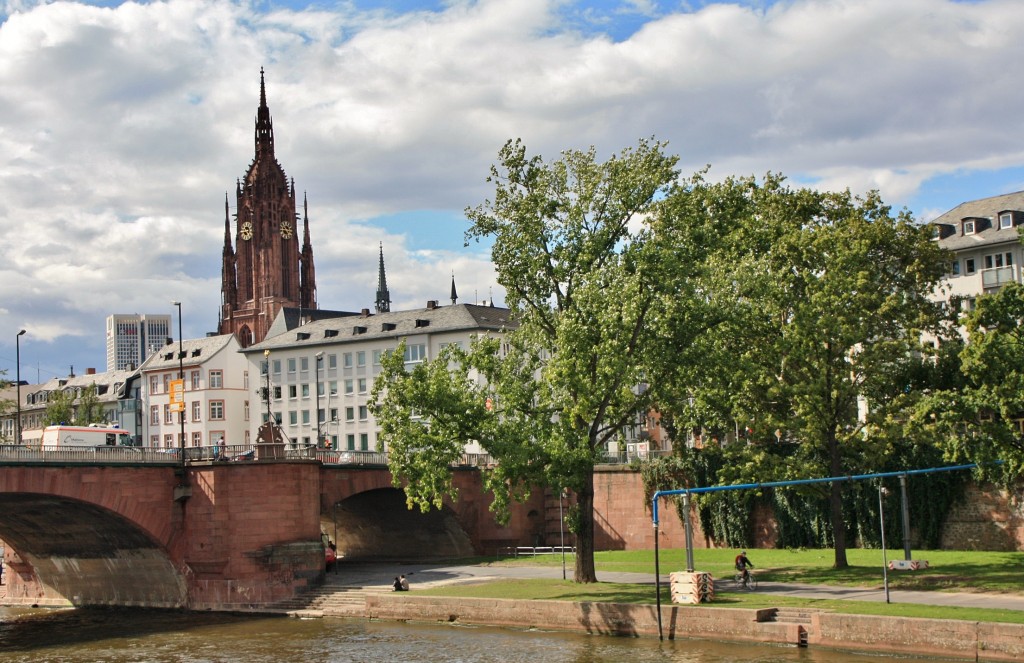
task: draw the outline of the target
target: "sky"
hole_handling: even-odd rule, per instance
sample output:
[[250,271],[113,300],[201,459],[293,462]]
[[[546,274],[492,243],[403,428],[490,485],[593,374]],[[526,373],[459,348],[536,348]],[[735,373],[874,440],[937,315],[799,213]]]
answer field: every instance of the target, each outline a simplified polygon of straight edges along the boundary
[[174,314],[173,300],[182,301],[184,337],[195,338],[217,329],[225,200],[254,157],[253,133],[262,66],[274,125],[277,158],[308,203],[320,307],[347,310],[374,307],[379,247],[383,246],[393,310],[423,307],[429,298],[447,302],[453,274],[462,304],[503,299],[485,245],[464,243],[465,213],[494,194],[485,178],[505,141],[521,137],[529,152],[554,161],[563,150],[594,147],[603,159],[650,136],[667,142],[685,176],[709,165],[708,179],[781,172],[795,185],[860,193],[877,188],[885,201],[925,222],[965,201],[1024,189],[1024,88],[1016,72],[1024,57],[1024,4],[1018,0],[739,0],[735,2],[630,0],[430,0],[314,2],[47,2],[0,0],[0,369],[13,379],[19,329],[22,379],[32,382],[106,367],[104,320],[112,313]]

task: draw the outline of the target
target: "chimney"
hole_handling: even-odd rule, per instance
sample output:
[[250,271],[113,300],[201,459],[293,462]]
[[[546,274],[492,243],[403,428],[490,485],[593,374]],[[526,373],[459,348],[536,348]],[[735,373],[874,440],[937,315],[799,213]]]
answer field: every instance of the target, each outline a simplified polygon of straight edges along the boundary
[[427,303],[427,310],[433,310],[437,308],[437,300],[428,300]]
[[368,308],[362,308],[360,313],[361,317],[369,317],[370,313]]
[[94,368],[87,368],[86,371],[86,375],[95,375],[96,373],[96,369]]

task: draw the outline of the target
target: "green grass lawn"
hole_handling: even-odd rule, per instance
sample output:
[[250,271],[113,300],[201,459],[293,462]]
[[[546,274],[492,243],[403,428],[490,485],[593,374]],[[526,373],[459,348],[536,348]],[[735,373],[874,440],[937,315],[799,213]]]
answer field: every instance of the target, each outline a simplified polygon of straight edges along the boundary
[[[606,582],[582,585],[560,580],[501,580],[417,590],[421,594],[434,595],[533,600],[598,601],[633,603],[655,603],[653,551],[598,552],[595,556],[598,577],[607,572],[632,572],[650,574],[649,584],[625,584]],[[1024,552],[912,551],[912,559],[929,561],[929,568],[921,571],[888,571],[890,589],[1005,593],[1024,594]],[[882,550],[851,549],[846,552],[850,568],[833,570],[834,556],[833,550],[777,549],[747,549],[760,581],[800,583],[882,588]],[[773,595],[756,592],[722,592],[712,602],[701,606],[710,608],[731,607],[747,608],[804,607],[843,613],[1018,623],[1024,623],[1024,611],[950,607],[851,600],[825,600]],[[737,549],[695,549],[694,570],[710,572],[715,579],[731,578]],[[485,565],[562,566],[560,554],[534,557],[504,558],[478,558],[462,562]],[[660,570],[662,575],[686,569],[685,550],[669,549],[660,551]],[[886,559],[903,559],[903,550],[887,551]],[[668,587],[662,586],[662,603],[670,604]],[[566,562],[571,575],[574,559],[567,555]]]
[[[1024,552],[912,551],[912,559],[929,561],[929,569],[919,571],[888,571],[890,589],[1001,592],[1024,593]],[[748,554],[760,579],[766,581],[870,587],[883,587],[883,561],[881,549],[851,549],[846,552],[850,567],[842,570],[833,570],[834,554],[831,549],[748,549]],[[615,571],[649,573],[653,580],[655,564],[653,551],[613,551],[595,553],[597,573]],[[735,549],[694,549],[694,565],[696,570],[709,572],[716,578],[730,577],[733,573],[733,560],[739,551]],[[505,558],[478,558],[479,563],[536,566],[561,566],[561,557],[556,555],[533,557]],[[669,549],[660,551],[660,567],[662,574],[685,569],[685,549]],[[886,560],[903,559],[903,550],[887,550]],[[567,560],[570,572],[574,561],[570,556]]]

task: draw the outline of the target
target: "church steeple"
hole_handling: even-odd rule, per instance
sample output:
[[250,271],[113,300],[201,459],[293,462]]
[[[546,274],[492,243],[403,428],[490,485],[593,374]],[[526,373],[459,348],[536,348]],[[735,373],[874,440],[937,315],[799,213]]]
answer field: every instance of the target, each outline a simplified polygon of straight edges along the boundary
[[[300,298],[300,308],[306,310],[317,309],[314,260],[310,237],[308,211],[308,204],[305,192],[304,191],[303,208],[303,244],[300,256],[301,275]],[[294,180],[292,186],[294,196]]]
[[260,74],[261,78],[260,87],[260,103],[257,113],[255,129],[255,145],[257,160],[261,154],[266,154],[269,158],[274,158],[274,142],[272,122],[269,109],[267,105],[265,88],[264,71],[261,66]]
[[391,302],[386,280],[385,269],[382,246],[381,242],[379,250],[379,270],[375,309],[377,313],[383,313],[390,312],[390,304]]
[[457,294],[454,273],[452,274],[451,291],[450,295],[451,301],[453,306],[457,304],[458,295]]
[[233,248],[231,233],[231,216],[226,202],[222,301],[219,334],[235,334],[242,348],[261,342],[282,308],[299,308],[305,311],[317,310],[315,276],[308,218],[308,207],[304,200],[303,237],[299,239],[296,186],[293,179],[288,178],[274,154],[274,133],[267,98],[265,72],[261,67],[259,101],[255,124],[255,155],[244,177],[236,182],[236,206]]

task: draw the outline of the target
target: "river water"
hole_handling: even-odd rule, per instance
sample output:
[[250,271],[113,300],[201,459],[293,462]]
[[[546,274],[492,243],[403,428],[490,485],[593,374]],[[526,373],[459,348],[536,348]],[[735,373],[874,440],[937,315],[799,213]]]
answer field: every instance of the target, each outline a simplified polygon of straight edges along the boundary
[[0,663],[164,663],[288,663],[380,662],[529,663],[559,662],[582,663],[661,663],[714,663],[734,661],[765,663],[879,663],[878,657],[819,650],[761,645],[742,645],[693,640],[659,641],[655,638],[628,638],[444,625],[426,625],[335,619],[309,619],[204,613],[118,609],[41,610],[0,608]]

